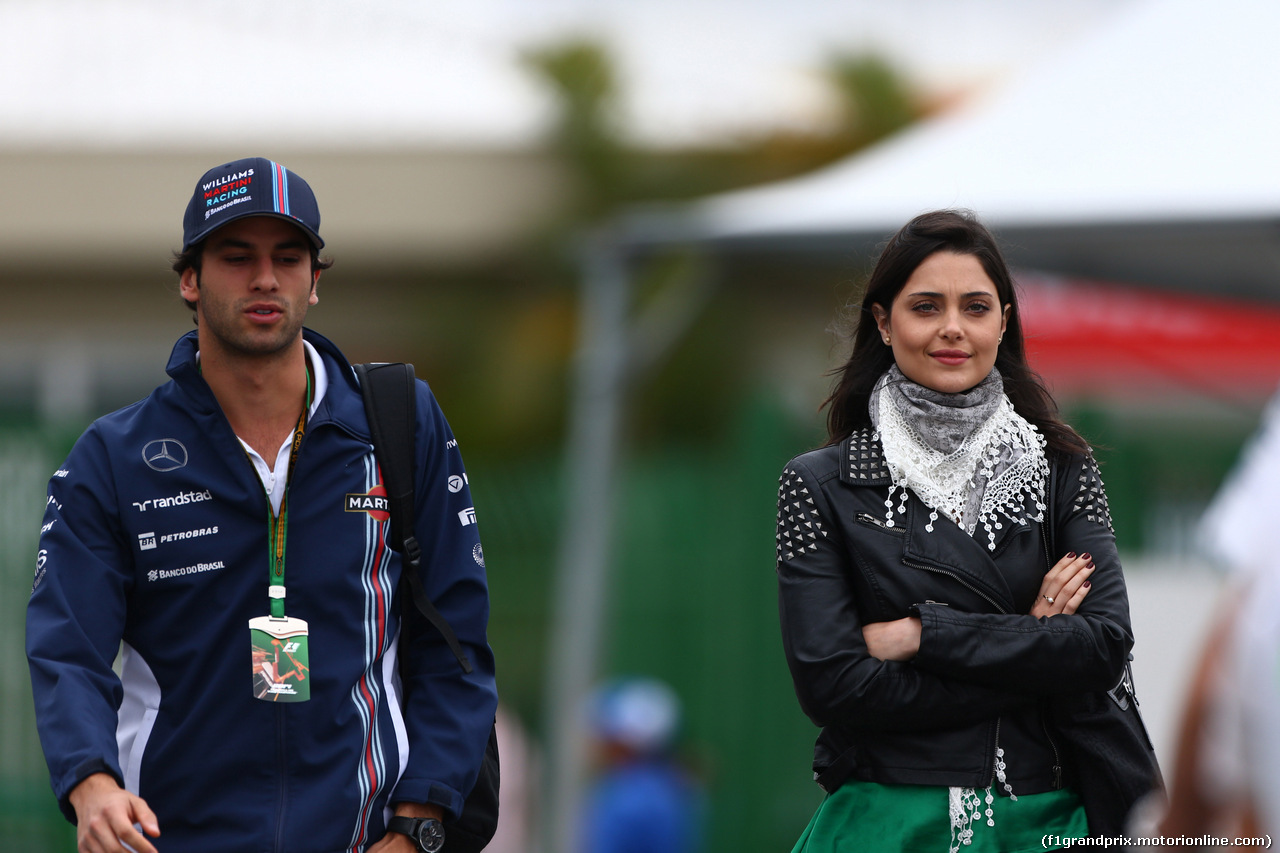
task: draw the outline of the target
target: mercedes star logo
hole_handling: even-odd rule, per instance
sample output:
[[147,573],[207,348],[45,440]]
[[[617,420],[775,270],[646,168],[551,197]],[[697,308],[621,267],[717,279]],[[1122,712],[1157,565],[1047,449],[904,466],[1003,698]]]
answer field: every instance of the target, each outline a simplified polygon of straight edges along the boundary
[[144,446],[142,453],[145,463],[152,469],[159,472],[167,472],[186,466],[188,459],[188,454],[184,445],[176,439],[166,438],[151,441]]

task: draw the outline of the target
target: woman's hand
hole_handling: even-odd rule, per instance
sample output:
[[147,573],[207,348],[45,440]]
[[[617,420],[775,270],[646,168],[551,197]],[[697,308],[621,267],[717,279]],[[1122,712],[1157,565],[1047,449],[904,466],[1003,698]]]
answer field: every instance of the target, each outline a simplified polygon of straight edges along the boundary
[[1089,591],[1090,585],[1089,578],[1095,568],[1092,558],[1088,553],[1077,555],[1073,551],[1065,556],[1044,576],[1038,596],[1029,614],[1038,618],[1064,614],[1074,614]]
[[898,620],[864,625],[862,629],[865,642],[869,652],[873,657],[882,660],[908,661],[915,657],[919,650],[921,635],[921,620],[917,617],[906,617]]

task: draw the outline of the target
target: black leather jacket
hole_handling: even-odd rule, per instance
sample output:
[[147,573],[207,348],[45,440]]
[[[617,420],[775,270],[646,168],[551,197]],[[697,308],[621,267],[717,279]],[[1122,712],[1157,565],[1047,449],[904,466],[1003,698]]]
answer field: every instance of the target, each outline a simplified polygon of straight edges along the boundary
[[[1043,716],[1055,695],[1112,688],[1122,674],[1133,642],[1125,587],[1101,480],[1092,456],[1051,457],[1050,537],[1038,522],[1004,523],[989,551],[987,531],[981,525],[972,537],[941,516],[927,533],[929,510],[911,493],[904,525],[894,504],[895,525],[886,525],[886,497],[890,480],[880,444],[867,429],[838,444],[801,455],[788,464],[781,478],[777,537],[780,614],[785,652],[802,709],[822,730],[815,747],[814,777],[829,792],[850,777],[873,782],[985,788],[993,783],[997,747],[1003,749],[1008,783],[1016,794],[1046,792],[1070,782],[1070,770]],[[1048,567],[1069,551],[1090,554],[1096,566],[1089,591],[1077,614],[1038,619],[1029,615]],[[922,624],[920,650],[911,662],[879,661],[868,654],[861,626],[917,614]]]

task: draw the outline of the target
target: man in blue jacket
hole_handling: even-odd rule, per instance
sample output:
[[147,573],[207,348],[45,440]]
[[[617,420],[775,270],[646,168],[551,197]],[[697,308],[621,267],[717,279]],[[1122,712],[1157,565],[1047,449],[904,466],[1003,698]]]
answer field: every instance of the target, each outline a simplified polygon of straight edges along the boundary
[[80,851],[155,851],[154,844],[177,851],[433,851],[439,849],[442,817],[458,813],[478,773],[496,707],[493,659],[486,638],[488,606],[484,561],[462,458],[445,418],[426,384],[418,382],[416,532],[423,549],[420,575],[428,595],[453,627],[474,668],[465,675],[443,639],[400,600],[401,555],[388,549],[385,496],[355,373],[335,345],[302,326],[322,270],[319,208],[307,182],[277,163],[255,157],[215,167],[199,180],[184,219],[183,251],[173,264],[198,328],[178,341],[166,370],[172,379],[140,402],[95,421],[51,480],[27,624],[27,647],[41,739],[60,807],[77,824]]

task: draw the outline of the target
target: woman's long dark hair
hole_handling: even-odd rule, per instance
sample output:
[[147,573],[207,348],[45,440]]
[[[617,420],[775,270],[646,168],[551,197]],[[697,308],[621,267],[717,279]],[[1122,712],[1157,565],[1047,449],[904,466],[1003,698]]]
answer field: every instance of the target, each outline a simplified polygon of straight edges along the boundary
[[1090,448],[1083,438],[1061,419],[1057,405],[1039,377],[1027,364],[1016,291],[1009,270],[992,235],[970,211],[942,210],[918,215],[889,239],[869,278],[856,321],[851,355],[844,365],[832,373],[840,378],[822,406],[827,407],[828,446],[838,443],[856,430],[871,426],[868,406],[874,384],[894,363],[892,349],[884,343],[871,307],[877,304],[889,312],[895,299],[917,267],[928,257],[941,251],[976,257],[997,290],[1001,307],[1010,306],[1007,326],[994,363],[1003,378],[1004,389],[1016,412],[1040,429],[1051,451],[1088,453]]

